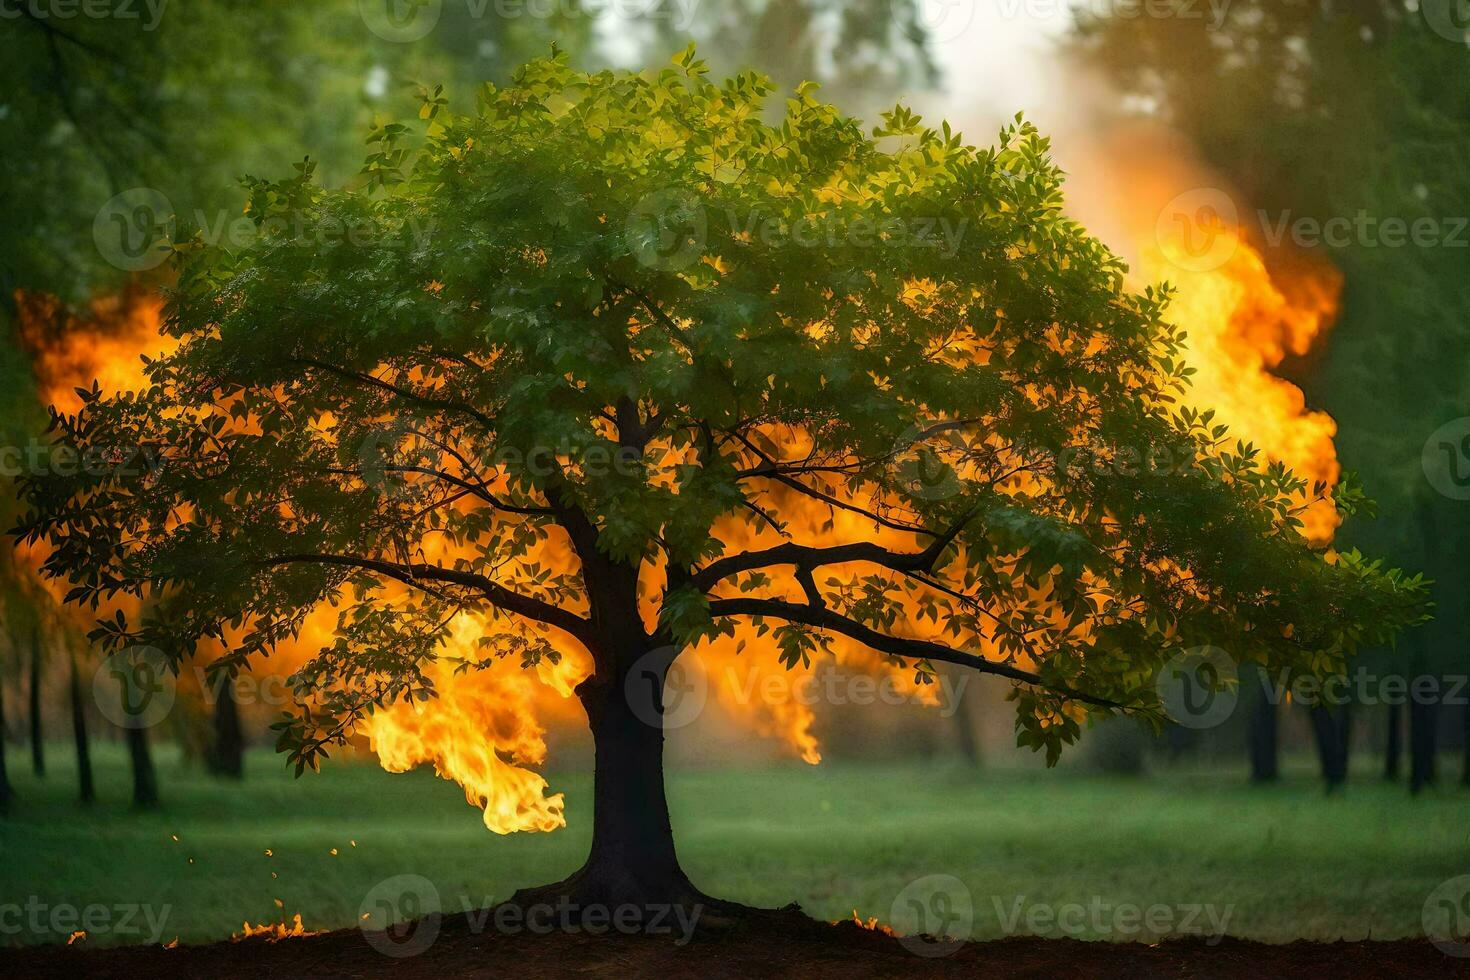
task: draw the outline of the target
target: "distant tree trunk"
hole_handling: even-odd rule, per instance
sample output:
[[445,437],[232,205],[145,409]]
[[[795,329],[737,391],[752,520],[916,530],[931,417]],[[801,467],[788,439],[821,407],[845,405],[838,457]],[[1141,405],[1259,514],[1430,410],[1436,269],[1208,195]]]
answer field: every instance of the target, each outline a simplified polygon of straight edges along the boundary
[[1403,713],[1401,703],[1392,703],[1387,706],[1387,726],[1385,743],[1384,778],[1390,781],[1396,781],[1400,778],[1401,766]]
[[1257,694],[1252,704],[1248,722],[1248,739],[1251,767],[1251,781],[1256,782],[1271,782],[1279,779],[1278,728],[1278,708],[1267,687],[1264,677],[1258,668],[1256,672],[1259,681]]
[[133,802],[135,807],[146,809],[156,806],[159,800],[156,776],[147,737],[146,729],[142,727],[127,727],[126,732],[126,739],[129,751],[133,780]]
[[976,720],[967,694],[969,685],[952,673],[958,683],[950,689],[954,692],[953,718],[959,746],[964,759],[973,768],[980,768],[982,761],[982,756],[978,737],[976,731]]
[[41,699],[42,647],[39,625],[32,628],[32,638],[30,664],[30,685],[29,696],[31,753],[33,770],[37,777],[45,777],[45,766]]
[[1410,791],[1416,794],[1426,787],[1434,784],[1436,780],[1437,724],[1437,704],[1432,701],[1418,697],[1411,697],[1409,709]]
[[95,792],[85,708],[76,654],[71,655],[71,666],[69,682],[73,731],[79,783],[79,799],[82,804],[91,804],[95,799]]
[[213,741],[206,755],[206,765],[211,774],[239,779],[243,776],[243,755],[244,743],[237,702],[232,681],[228,676],[220,675],[213,718],[214,734]]
[[8,779],[8,771],[6,759],[6,736],[7,732],[5,719],[4,706],[3,671],[0,671],[0,813],[4,813],[8,808],[10,802],[13,797],[13,790]]
[[1463,733],[1463,743],[1462,783],[1470,787],[1470,702],[1466,702],[1462,713]]

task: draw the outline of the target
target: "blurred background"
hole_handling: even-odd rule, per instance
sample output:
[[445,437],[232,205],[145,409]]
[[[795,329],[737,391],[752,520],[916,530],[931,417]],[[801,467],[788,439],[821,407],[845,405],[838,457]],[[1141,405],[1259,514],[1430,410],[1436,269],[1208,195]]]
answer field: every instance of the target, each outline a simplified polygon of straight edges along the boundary
[[[0,27],[0,443],[0,518],[15,523],[13,482],[41,457],[48,405],[75,411],[77,386],[124,390],[142,380],[138,355],[159,351],[158,318],[169,269],[138,245],[139,214],[170,215],[222,237],[243,212],[242,175],[279,177],[308,155],[326,184],[353,186],[373,120],[416,117],[418,87],[440,85],[457,108],[555,43],[578,67],[660,67],[693,39],[716,74],[754,66],[786,88],[815,78],[827,99],[866,121],[899,102],[983,145],[1020,111],[1043,130],[1068,177],[1068,209],[1129,263],[1136,287],[1168,279],[1180,288],[1171,316],[1188,330],[1196,401],[1272,457],[1332,485],[1352,470],[1378,505],[1378,518],[1339,530],[1329,507],[1313,513],[1309,535],[1433,577],[1438,615],[1325,694],[1249,672],[1219,707],[1155,737],[1127,721],[1099,726],[1053,775],[1015,745],[1006,685],[959,675],[924,693],[886,676],[868,683],[829,663],[791,674],[751,659],[690,665],[678,679],[670,754],[677,831],[688,821],[689,867],[727,876],[729,840],[769,840],[785,798],[796,825],[837,830],[844,816],[931,812],[944,828],[967,813],[976,848],[999,847],[1039,887],[1102,889],[1115,848],[1099,836],[1096,866],[1059,858],[1027,833],[1089,837],[1103,813],[1150,814],[1130,839],[1174,862],[1182,895],[1212,859],[1178,843],[1207,827],[1226,852],[1279,869],[1290,846],[1304,868],[1272,896],[1267,872],[1245,890],[1245,933],[1270,938],[1413,931],[1421,895],[1456,861],[1470,871],[1464,835],[1451,830],[1470,792],[1470,645],[1470,357],[1470,26],[1453,0],[606,0],[322,0],[309,4],[183,0],[71,6],[41,1],[5,6]],[[385,815],[405,805],[494,867],[499,898],[543,860],[576,862],[589,757],[580,711],[565,693],[507,682],[454,703],[470,719],[514,719],[524,760],[544,753],[552,790],[568,792],[568,831],[555,846],[489,835],[447,782],[381,773],[365,738],[355,761],[295,796],[270,750],[291,650],[223,689],[187,671],[170,684],[168,708],[144,727],[118,725],[115,684],[85,640],[87,620],[35,574],[37,557],[5,548],[0,560],[1,837],[30,855],[0,878],[6,898],[56,877],[56,896],[101,895],[116,883],[199,910],[168,935],[217,939],[241,920],[346,926],[360,896],[335,868],[363,840],[399,835]],[[883,844],[869,839],[790,870],[753,857],[733,889],[842,916],[860,901],[883,913],[907,865],[858,881],[837,868]],[[1368,875],[1373,833],[1414,828],[1401,879],[1332,913],[1311,874]],[[209,852],[214,874],[231,877],[299,832],[296,893],[251,864],[260,885],[222,896],[174,882]],[[280,835],[240,837],[235,821],[283,820]],[[120,872],[119,845],[168,873]],[[732,823],[702,832],[706,800],[720,800]],[[180,843],[175,830],[192,820],[220,839]],[[464,853],[419,858],[452,879]],[[1324,838],[1306,806],[1347,836]],[[1055,819],[1031,829],[1012,822],[1029,812]],[[1248,840],[1220,827],[1243,812]]]

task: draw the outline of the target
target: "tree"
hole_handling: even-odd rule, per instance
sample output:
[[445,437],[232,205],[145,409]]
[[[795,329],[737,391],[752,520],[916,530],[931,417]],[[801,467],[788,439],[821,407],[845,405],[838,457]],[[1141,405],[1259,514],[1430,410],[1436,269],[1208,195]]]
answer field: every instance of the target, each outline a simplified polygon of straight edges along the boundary
[[[427,92],[423,141],[412,154],[404,124],[377,127],[360,191],[316,187],[309,160],[285,181],[254,181],[250,210],[262,234],[237,252],[184,242],[166,325],[181,345],[151,366],[146,390],[104,398],[94,389],[76,415],[52,414],[59,443],[114,452],[116,468],[26,478],[21,540],[49,546],[46,572],[72,581],[71,599],[100,610],[94,637],[106,651],[146,643],[179,664],[203,643],[225,644],[210,674],[228,676],[296,634],[312,609],[339,604],[336,639],[291,677],[298,709],[276,727],[296,772],[315,766],[378,706],[435,696],[431,671],[458,616],[478,613],[491,624],[466,672],[512,656],[528,668],[575,648],[595,669],[576,689],[595,739],[594,830],[589,860],[573,877],[516,899],[643,905],[707,902],[679,868],[662,783],[661,688],[674,659],[748,638],[788,667],[845,643],[930,679],[940,663],[1011,679],[1019,742],[1056,758],[1092,714],[1163,720],[1156,677],[1182,650],[1227,643],[1237,659],[1329,673],[1360,643],[1380,643],[1423,614],[1423,583],[1350,553],[1312,551],[1296,516],[1316,490],[1172,399],[1189,377],[1162,311],[1169,291],[1125,292],[1122,263],[1060,212],[1060,179],[1043,137],[1019,121],[983,151],[896,108],[871,135],[800,86],[778,125],[761,121],[769,82],[748,72],[715,86],[690,48],[658,75],[574,73],[561,55],[527,64],[507,89],[484,88],[475,113],[458,116]],[[110,607],[120,593],[142,597],[143,618]],[[154,464],[124,465],[129,446]]]
[[69,680],[69,693],[71,708],[73,735],[78,771],[79,801],[85,805],[95,802],[94,776],[91,761],[89,736],[86,721],[86,711],[82,685],[79,677],[78,656],[74,649],[69,654],[70,667]]

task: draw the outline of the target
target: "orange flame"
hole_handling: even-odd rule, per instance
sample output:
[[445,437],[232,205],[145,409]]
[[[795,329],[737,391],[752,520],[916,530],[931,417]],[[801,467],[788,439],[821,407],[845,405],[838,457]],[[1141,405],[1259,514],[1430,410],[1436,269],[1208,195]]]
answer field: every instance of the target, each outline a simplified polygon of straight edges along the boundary
[[531,671],[503,658],[453,676],[452,657],[473,662],[476,642],[484,632],[485,623],[471,614],[459,614],[444,659],[431,668],[439,696],[428,701],[396,705],[371,715],[366,724],[366,735],[384,770],[401,773],[421,764],[432,764],[438,774],[463,786],[468,803],[483,809],[485,826],[499,835],[525,830],[549,831],[565,825],[562,793],[547,795],[548,785],[544,777],[525,766],[542,764],[546,755],[545,732],[537,720],[536,704],[549,692],[562,699],[570,698],[576,685],[590,673],[590,661],[583,655],[564,655],[557,665],[544,660]]
[[[1165,239],[1142,256],[1146,275],[1152,279],[1169,279],[1179,290],[1166,316],[1187,332],[1182,359],[1196,371],[1184,400],[1199,410],[1215,409],[1217,422],[1229,425],[1228,440],[1252,443],[1270,459],[1281,462],[1310,484],[1335,485],[1341,473],[1333,443],[1336,422],[1324,412],[1308,410],[1302,389],[1273,373],[1289,355],[1303,356],[1320,338],[1335,318],[1342,276],[1330,265],[1303,261],[1270,271],[1263,256],[1237,229],[1219,228],[1216,246],[1226,258],[1218,267],[1204,268],[1189,259],[1182,236]],[[1330,543],[1340,519],[1329,498],[1312,503],[1303,515],[1303,533],[1316,544]]]

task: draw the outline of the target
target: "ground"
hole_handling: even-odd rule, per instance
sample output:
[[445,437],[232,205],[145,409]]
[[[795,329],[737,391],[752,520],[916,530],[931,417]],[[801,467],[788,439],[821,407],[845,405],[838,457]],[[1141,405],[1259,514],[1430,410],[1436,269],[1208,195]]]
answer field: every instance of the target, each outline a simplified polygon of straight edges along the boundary
[[[1416,800],[1363,774],[1340,796],[1324,797],[1304,768],[1272,788],[1250,787],[1236,770],[1173,772],[1139,780],[1042,771],[970,772],[951,766],[833,766],[672,772],[669,793],[681,854],[692,879],[710,893],[769,908],[797,901],[811,917],[828,922],[874,916],[902,934],[917,931],[928,875],[951,875],[972,916],[972,940],[1028,935],[1113,940],[1183,939],[1156,947],[1022,941],[967,946],[929,963],[973,970],[993,961],[1045,971],[1085,958],[1092,968],[1200,975],[1240,957],[1294,972],[1327,955],[1344,976],[1370,969],[1448,969],[1458,965],[1421,940],[1396,947],[1206,945],[1212,923],[1224,921],[1228,937],[1260,941],[1397,939],[1421,936],[1425,901],[1444,880],[1470,871],[1470,792],[1451,788]],[[165,753],[160,761],[165,806],[154,814],[130,813],[123,758],[106,746],[99,761],[101,802],[85,813],[72,803],[73,781],[59,746],[45,782],[15,771],[20,801],[0,825],[0,906],[22,907],[0,923],[0,945],[67,941],[88,906],[98,906],[92,929],[69,950],[0,955],[0,973],[70,970],[85,961],[87,974],[158,970],[139,950],[93,958],[80,949],[117,944],[203,943],[300,914],[307,930],[351,929],[343,935],[281,942],[269,947],[280,975],[302,975],[311,957],[338,964],[364,957],[358,973],[469,975],[453,965],[485,957],[528,968],[551,947],[526,933],[472,935],[460,910],[490,907],[521,886],[559,878],[575,868],[586,849],[587,773],[552,773],[552,785],[566,791],[570,827],[560,832],[499,837],[486,831],[455,786],[426,773],[389,775],[366,763],[344,763],[294,781],[268,753],[253,754],[241,785],[212,781]],[[792,916],[676,947],[667,941],[559,937],[559,961],[618,963],[732,964],[761,956],[838,964],[857,951],[870,970],[919,961],[894,939],[854,928],[809,932]],[[427,878],[447,917],[432,950],[412,960],[389,960],[367,947],[355,926],[376,885],[402,874]],[[250,946],[150,953],[181,971],[237,975]],[[1165,935],[1133,925],[1155,907]],[[778,951],[768,940],[780,933],[795,937]]]

